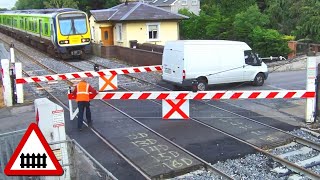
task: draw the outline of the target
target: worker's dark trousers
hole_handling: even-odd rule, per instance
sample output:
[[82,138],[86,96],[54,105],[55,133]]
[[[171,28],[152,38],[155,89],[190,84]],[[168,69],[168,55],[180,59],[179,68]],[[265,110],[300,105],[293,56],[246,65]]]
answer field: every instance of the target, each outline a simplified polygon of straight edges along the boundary
[[79,113],[78,114],[78,127],[79,129],[82,128],[83,123],[83,119],[84,109],[86,109],[86,118],[88,123],[91,123],[91,115],[90,106],[90,102],[83,101],[79,101],[78,104]]

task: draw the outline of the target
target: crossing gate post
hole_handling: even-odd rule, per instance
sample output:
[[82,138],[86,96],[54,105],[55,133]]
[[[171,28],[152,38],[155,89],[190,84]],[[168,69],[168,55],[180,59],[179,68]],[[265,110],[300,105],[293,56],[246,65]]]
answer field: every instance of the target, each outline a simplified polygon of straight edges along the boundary
[[[315,56],[311,56],[307,58],[307,77],[306,90],[309,91],[315,91],[316,89],[316,80],[315,82],[316,76],[316,58]],[[310,98],[306,100],[306,111],[305,118],[307,123],[313,123],[315,119],[315,106],[316,98]]]
[[14,63],[10,63],[10,67],[9,71],[10,75],[11,86],[12,92],[12,100],[13,104],[16,104],[17,102],[17,96],[15,79],[16,79],[15,65]]
[[317,70],[316,83],[315,81],[316,87],[316,91],[315,89],[316,95],[315,111],[315,120],[319,120],[320,111],[320,107],[319,102],[320,104],[320,98],[319,100],[320,96],[319,94],[320,92],[320,57],[318,57],[317,60]]
[[[39,98],[34,101],[35,107],[36,118],[36,122],[42,133],[46,139],[48,143],[61,142],[66,141],[65,123],[64,114],[64,109],[60,106],[52,102],[46,98]],[[70,180],[70,163],[68,151],[68,143],[60,143],[58,144],[50,145],[51,148],[55,154],[56,157],[59,162],[64,170],[64,174],[62,176],[54,177],[47,177],[44,179],[57,180]],[[57,152],[57,156],[56,154],[55,152]]]
[[[17,103],[24,103],[24,99],[23,84],[17,84],[15,85],[16,89]],[[16,78],[22,78],[22,64],[20,62],[18,63],[19,62],[15,63],[15,68]],[[15,81],[14,82],[15,84]]]
[[7,59],[2,59],[1,61],[2,73],[1,71],[2,75],[3,89],[3,94],[4,102],[7,107],[11,107],[13,104],[13,97],[11,85],[10,72],[10,61]]

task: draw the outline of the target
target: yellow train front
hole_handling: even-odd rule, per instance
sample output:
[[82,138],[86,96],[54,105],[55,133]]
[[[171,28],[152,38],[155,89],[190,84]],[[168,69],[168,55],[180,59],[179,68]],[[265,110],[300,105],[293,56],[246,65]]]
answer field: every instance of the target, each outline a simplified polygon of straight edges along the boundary
[[91,36],[87,14],[85,12],[70,8],[61,8],[59,9],[38,9],[24,10],[0,11],[0,31],[15,38],[49,53],[61,57],[59,58],[67,59],[76,57],[85,58],[87,54],[90,54],[90,38]]
[[78,56],[84,59],[86,55],[90,53],[90,37],[91,37],[88,19],[87,14],[81,11],[70,11],[68,12],[61,12],[56,14],[53,19],[55,27],[53,27],[54,32],[53,33],[55,49],[58,53],[63,59],[67,59]]

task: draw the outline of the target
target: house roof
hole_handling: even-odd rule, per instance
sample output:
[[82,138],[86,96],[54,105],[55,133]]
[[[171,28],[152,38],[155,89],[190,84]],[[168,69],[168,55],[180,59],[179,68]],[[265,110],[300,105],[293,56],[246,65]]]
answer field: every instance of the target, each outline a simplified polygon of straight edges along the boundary
[[174,3],[176,3],[174,2],[178,0],[152,0],[154,1],[148,3],[151,5],[158,6],[169,6],[173,4]]
[[128,4],[123,3],[121,4],[108,9],[96,10],[90,10],[91,13],[97,22],[102,21],[123,21],[144,20],[174,20],[187,19],[188,17],[183,15],[170,12],[158,7],[154,6],[141,2],[128,2]]

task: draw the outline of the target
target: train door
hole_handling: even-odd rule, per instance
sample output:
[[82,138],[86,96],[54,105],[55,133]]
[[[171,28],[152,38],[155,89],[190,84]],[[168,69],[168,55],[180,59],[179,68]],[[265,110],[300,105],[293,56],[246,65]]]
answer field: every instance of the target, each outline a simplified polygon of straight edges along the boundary
[[41,39],[42,31],[42,19],[39,19],[39,33]]
[[113,43],[113,28],[111,27],[103,27],[99,28],[101,29],[101,39],[102,43],[104,46],[113,45],[114,41]]

